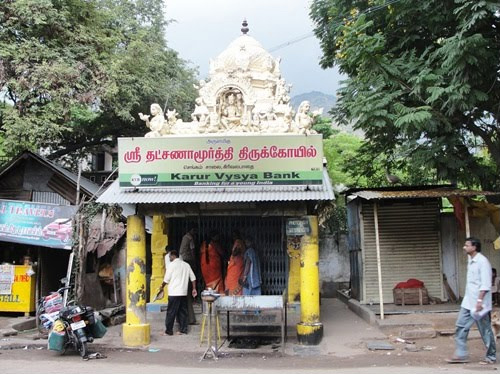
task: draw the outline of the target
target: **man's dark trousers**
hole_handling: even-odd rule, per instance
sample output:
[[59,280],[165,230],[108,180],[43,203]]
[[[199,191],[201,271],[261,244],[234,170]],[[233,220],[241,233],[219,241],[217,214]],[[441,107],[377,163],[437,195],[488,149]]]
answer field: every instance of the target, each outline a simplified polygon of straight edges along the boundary
[[173,335],[173,328],[176,317],[179,323],[180,327],[180,332],[186,334],[188,333],[187,322],[188,313],[187,306],[187,296],[168,296],[168,304],[166,318],[165,322],[166,328],[165,332],[169,335]]

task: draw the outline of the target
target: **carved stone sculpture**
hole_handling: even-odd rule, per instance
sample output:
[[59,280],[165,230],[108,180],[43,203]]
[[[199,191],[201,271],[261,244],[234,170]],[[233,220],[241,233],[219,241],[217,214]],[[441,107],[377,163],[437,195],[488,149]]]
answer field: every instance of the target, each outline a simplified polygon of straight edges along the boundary
[[312,128],[314,121],[313,117],[310,113],[310,101],[303,101],[299,106],[297,114],[296,113],[295,123],[298,133],[307,135],[310,134],[316,134],[316,131],[312,130]]
[[192,114],[191,115],[192,120],[195,122],[199,122],[201,126],[205,126],[208,120],[209,113],[208,109],[204,103],[202,98],[198,97],[195,101],[195,108]]
[[310,113],[310,102],[302,102],[296,116],[290,104],[290,86],[281,75],[279,58],[275,58],[264,49],[258,41],[248,35],[248,28],[244,27],[244,34],[237,38],[218,56],[210,61],[209,77],[198,82],[194,85],[200,95],[195,101],[195,106],[191,116],[191,122],[184,122],[178,118],[175,110],[168,110],[166,121],[158,104],[153,104],[151,108],[152,120],[140,113],[140,117],[151,130],[146,136],[163,136],[169,134],[208,134],[213,133],[234,134],[271,133],[276,134],[283,133],[314,134],[312,127],[316,113]]
[[159,104],[155,103],[150,105],[150,110],[152,117],[150,121],[150,115],[144,115],[143,113],[139,113],[139,118],[147,123],[146,125],[151,131],[146,134],[145,137],[157,137],[169,134],[169,126],[165,119],[163,112]]

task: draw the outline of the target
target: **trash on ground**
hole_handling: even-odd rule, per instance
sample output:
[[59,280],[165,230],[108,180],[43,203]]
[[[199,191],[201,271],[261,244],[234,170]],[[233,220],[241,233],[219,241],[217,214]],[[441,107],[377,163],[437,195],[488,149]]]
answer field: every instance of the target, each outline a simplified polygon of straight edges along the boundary
[[398,337],[395,340],[396,342],[410,344],[415,344],[415,342],[413,341],[411,341]]
[[367,348],[370,350],[394,350],[395,348],[394,346],[387,342],[379,341],[369,341],[371,342],[367,342]]
[[96,353],[92,353],[83,358],[83,360],[88,361],[86,360],[95,359],[102,359],[107,358],[107,356],[102,354],[98,352],[94,352]]
[[430,351],[436,349],[436,347],[434,346],[424,346],[423,345],[422,350],[426,351]]
[[148,352],[155,353],[160,351],[160,349],[156,348],[150,348],[149,347]]

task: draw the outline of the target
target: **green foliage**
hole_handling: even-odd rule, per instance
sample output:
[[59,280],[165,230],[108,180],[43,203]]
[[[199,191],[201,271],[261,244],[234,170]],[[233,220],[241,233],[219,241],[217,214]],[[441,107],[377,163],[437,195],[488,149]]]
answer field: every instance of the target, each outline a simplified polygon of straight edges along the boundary
[[23,149],[37,150],[43,148],[52,152],[52,158],[103,144],[112,144],[118,136],[142,136],[147,130],[137,116],[137,112],[148,112],[150,103],[157,102],[163,106],[168,99],[169,108],[174,108],[186,118],[195,95],[194,73],[178,55],[167,46],[164,35],[167,24],[163,12],[163,1],[159,0],[21,0],[0,2],[0,90],[13,107],[0,107],[0,129],[4,135],[6,153],[13,155]]
[[367,141],[360,149],[362,155],[356,159],[355,169],[368,179],[373,176],[373,160],[380,160],[385,168],[397,169],[406,176],[405,182],[414,181],[421,183],[459,181],[468,186],[480,185],[485,189],[500,189],[500,113],[498,107],[500,100],[500,28],[499,5],[498,1],[440,0],[419,1],[401,0],[387,5],[385,0],[356,1],[350,0],[313,0],[310,14],[316,26],[315,32],[320,41],[323,52],[321,63],[323,67],[338,66],[341,72],[349,76],[340,90],[334,117],[340,123],[355,123],[355,127],[364,131]]
[[323,139],[327,139],[331,137],[334,133],[334,130],[332,126],[332,122],[331,118],[319,117],[321,118],[316,118],[313,127],[314,130],[323,135]]
[[352,161],[356,158],[358,152],[362,144],[362,139],[355,135],[340,132],[323,141],[324,156],[327,160],[327,169],[333,185],[343,185],[347,187],[353,187],[366,185],[367,181],[365,177],[360,175],[357,176],[350,173]]

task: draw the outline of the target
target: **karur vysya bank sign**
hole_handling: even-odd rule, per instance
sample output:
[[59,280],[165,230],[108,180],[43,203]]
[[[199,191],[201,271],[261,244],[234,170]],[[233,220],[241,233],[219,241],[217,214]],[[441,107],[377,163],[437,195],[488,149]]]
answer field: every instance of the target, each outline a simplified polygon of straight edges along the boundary
[[152,138],[118,138],[119,156],[119,187],[132,188],[149,188],[171,186],[225,187],[232,186],[281,185],[322,184],[322,163],[323,155],[321,135],[268,135],[264,136],[203,136]]

